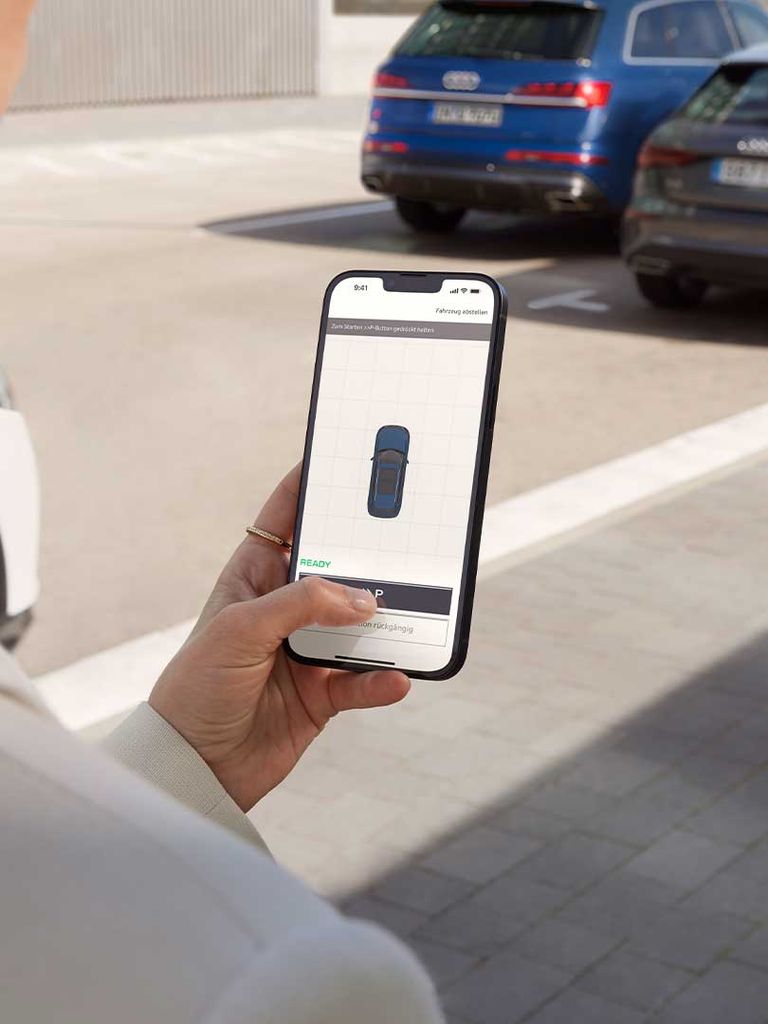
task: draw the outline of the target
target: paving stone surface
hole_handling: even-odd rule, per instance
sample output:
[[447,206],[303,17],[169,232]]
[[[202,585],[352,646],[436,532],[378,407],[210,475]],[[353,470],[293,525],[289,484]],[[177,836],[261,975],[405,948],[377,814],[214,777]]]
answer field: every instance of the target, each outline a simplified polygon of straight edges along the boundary
[[768,466],[766,459],[484,579],[478,590],[470,661],[457,680],[417,684],[403,706],[341,717],[330,726],[291,778],[260,805],[256,817],[277,858],[352,913],[394,930],[420,956],[437,984],[450,1022],[467,1024],[768,1024]]
[[577,983],[577,987],[603,996],[618,1003],[646,1011],[653,1011],[664,1005],[670,998],[693,981],[695,976],[691,973],[658,961],[639,956],[624,949],[619,949],[584,974]]
[[543,921],[543,922],[531,930],[526,931],[513,948],[520,954],[540,962],[564,969],[577,974],[606,957],[609,952],[620,943],[615,937],[592,931],[586,928],[553,919]]
[[502,952],[479,964],[462,979],[445,989],[445,1003],[449,1011],[455,1011],[480,1024],[507,1024],[511,1021],[521,1020],[567,987],[571,977],[568,972],[520,958],[509,952]]
[[768,1017],[768,974],[747,965],[726,961],[715,965],[711,971],[699,978],[675,997],[658,1018],[659,1024],[764,1024]]
[[717,842],[683,831],[672,831],[660,838],[628,864],[628,870],[677,885],[681,889],[694,889],[736,858],[740,850],[734,843]]
[[642,1024],[644,1017],[642,1013],[609,1001],[597,995],[571,988],[559,995],[531,1017],[526,1018],[533,1024],[575,1024],[575,1022],[589,1021],[593,1024]]

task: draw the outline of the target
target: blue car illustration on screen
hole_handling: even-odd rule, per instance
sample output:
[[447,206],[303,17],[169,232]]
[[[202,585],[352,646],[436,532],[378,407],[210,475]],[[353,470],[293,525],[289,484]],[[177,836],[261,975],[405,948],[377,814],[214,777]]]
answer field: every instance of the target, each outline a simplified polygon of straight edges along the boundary
[[400,514],[410,441],[410,433],[405,427],[396,425],[385,425],[378,429],[375,442],[368,502],[369,516],[380,518],[395,518]]

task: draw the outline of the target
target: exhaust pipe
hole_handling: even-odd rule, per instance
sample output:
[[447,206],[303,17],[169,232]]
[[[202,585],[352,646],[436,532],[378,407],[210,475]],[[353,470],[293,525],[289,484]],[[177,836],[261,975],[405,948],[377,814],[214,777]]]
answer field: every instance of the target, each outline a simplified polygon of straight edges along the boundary
[[587,202],[580,197],[570,192],[560,191],[550,191],[545,194],[545,200],[551,212],[556,213],[565,213],[572,212],[576,213],[587,212],[592,208],[590,203]]
[[656,257],[639,255],[631,258],[630,263],[631,268],[636,271],[644,274],[663,277],[670,275],[673,269],[673,265],[671,261],[661,257]]

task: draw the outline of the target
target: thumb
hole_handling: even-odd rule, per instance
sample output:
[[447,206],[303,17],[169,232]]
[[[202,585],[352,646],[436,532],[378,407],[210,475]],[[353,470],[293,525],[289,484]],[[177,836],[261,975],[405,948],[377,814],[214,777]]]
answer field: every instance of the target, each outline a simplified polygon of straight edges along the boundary
[[371,619],[377,608],[376,599],[367,591],[336,584],[317,576],[310,576],[280,588],[258,599],[230,605],[218,615],[222,629],[226,629],[228,644],[236,646],[249,661],[277,650],[283,640],[296,630],[312,625],[333,626],[350,625]]

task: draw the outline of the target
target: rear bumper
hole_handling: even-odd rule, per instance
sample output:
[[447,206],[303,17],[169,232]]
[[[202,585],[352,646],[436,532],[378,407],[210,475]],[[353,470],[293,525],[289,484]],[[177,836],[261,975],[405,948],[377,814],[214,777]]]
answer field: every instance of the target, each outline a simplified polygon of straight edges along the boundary
[[601,189],[587,174],[575,169],[528,166],[510,167],[489,163],[483,168],[475,165],[454,164],[379,154],[363,154],[361,178],[363,185],[372,192],[471,208],[528,213],[609,213],[610,205]]
[[768,283],[768,216],[762,215],[672,207],[668,213],[650,214],[641,209],[631,208],[625,220],[623,235],[623,255],[630,267],[637,272],[659,275],[684,274],[717,283],[749,287],[765,287]]

